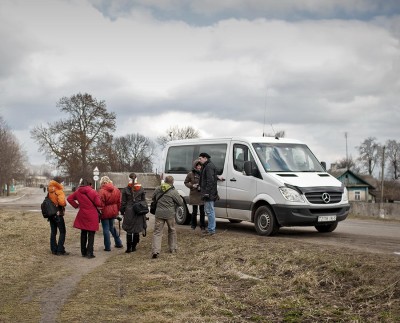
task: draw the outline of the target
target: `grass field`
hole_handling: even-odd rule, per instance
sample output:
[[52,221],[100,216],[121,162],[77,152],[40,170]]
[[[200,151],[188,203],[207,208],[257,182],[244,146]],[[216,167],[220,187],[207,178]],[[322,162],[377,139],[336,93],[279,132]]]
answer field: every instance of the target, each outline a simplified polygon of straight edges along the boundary
[[[147,237],[141,239],[137,252],[128,255],[121,250],[114,250],[106,255],[102,250],[102,232],[96,234],[98,265],[79,255],[79,231],[72,228],[72,216],[66,219],[68,228],[66,245],[73,254],[63,257],[57,257],[50,254],[48,244],[49,226],[38,212],[0,211],[1,306],[0,311],[0,322],[35,322],[46,321],[46,311],[50,311],[56,322],[396,322],[400,321],[400,257],[356,252],[352,249],[318,246],[286,239],[234,233],[227,231],[211,237],[203,237],[198,233],[179,226],[178,233],[179,250],[177,254],[167,254],[165,233],[162,252],[159,259],[150,259],[151,229]],[[46,306],[45,302],[54,302],[54,306]]]

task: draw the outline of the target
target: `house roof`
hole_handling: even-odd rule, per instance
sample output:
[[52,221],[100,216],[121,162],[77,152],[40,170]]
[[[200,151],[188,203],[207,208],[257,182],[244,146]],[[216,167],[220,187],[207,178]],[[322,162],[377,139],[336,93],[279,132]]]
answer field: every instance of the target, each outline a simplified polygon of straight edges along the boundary
[[353,184],[347,186],[367,186],[372,189],[376,189],[375,184],[372,177],[367,175],[363,175],[357,174],[353,172],[350,170],[342,168],[343,169],[338,169],[330,170],[329,173],[336,178],[340,180],[341,178],[345,178],[347,176],[345,175],[350,175],[358,181],[359,183],[353,185]]

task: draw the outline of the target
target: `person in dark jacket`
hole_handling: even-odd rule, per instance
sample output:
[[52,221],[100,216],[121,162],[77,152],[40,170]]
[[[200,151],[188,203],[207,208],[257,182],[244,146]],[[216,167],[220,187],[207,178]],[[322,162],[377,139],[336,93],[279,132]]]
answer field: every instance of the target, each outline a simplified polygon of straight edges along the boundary
[[[56,176],[49,182],[48,189],[48,194],[51,201],[57,206],[58,210],[57,215],[48,219],[50,226],[51,230],[50,241],[50,247],[52,254],[57,255],[69,255],[69,253],[65,251],[64,245],[66,236],[66,228],[65,224],[64,217],[66,202],[65,194],[64,192],[62,183],[63,181],[62,177]],[[59,237],[57,243],[57,231],[59,231]]]
[[74,222],[73,227],[81,230],[81,250],[82,256],[90,259],[95,257],[93,252],[95,232],[99,230],[99,219],[98,212],[96,208],[100,208],[102,205],[100,197],[96,190],[92,189],[91,182],[86,179],[81,179],[79,187],[72,194],[68,196],[67,200],[70,205],[75,208],[80,208]]
[[118,216],[121,204],[121,193],[119,189],[113,185],[113,183],[108,176],[103,176],[100,180],[100,188],[99,193],[102,203],[102,209],[101,222],[103,231],[104,241],[104,251],[111,251],[111,247],[110,232],[112,236],[113,236],[116,248],[123,248],[122,242],[114,225],[114,219]]
[[145,193],[144,189],[141,184],[137,183],[137,178],[135,173],[131,173],[129,176],[129,182],[127,187],[123,189],[122,194],[122,200],[120,209],[120,213],[124,216],[123,221],[122,228],[127,232],[126,237],[127,248],[125,252],[128,253],[136,251],[136,247],[140,240],[140,232],[145,236],[146,234],[147,224],[146,219],[146,215],[136,215],[133,209],[133,205],[136,203],[144,203],[147,208],[147,203],[145,197]]
[[214,204],[218,197],[217,185],[218,177],[215,165],[210,161],[210,155],[204,152],[199,154],[199,159],[203,166],[203,168],[200,177],[200,182],[201,194],[204,204],[205,212],[208,218],[208,232],[204,232],[210,235],[214,235],[216,231],[216,225]]
[[192,205],[191,223],[191,227],[194,231],[197,226],[197,214],[198,208],[200,211],[200,227],[201,231],[205,231],[205,221],[204,202],[201,198],[200,188],[199,184],[202,165],[197,158],[193,163],[193,167],[192,171],[188,173],[184,182],[185,186],[190,189],[189,196],[189,204]]
[[164,183],[155,189],[152,198],[153,202],[157,200],[157,206],[155,214],[155,218],[152,247],[152,258],[158,258],[160,252],[164,225],[167,224],[168,228],[168,242],[169,250],[172,254],[177,251],[177,238],[175,224],[175,218],[176,208],[185,204],[173,185],[175,179],[171,176],[167,176]]

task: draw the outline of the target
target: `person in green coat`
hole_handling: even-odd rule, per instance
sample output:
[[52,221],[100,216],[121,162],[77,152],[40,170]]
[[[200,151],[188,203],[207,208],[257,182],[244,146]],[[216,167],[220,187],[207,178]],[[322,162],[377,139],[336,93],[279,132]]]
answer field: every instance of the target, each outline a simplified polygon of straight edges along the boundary
[[158,258],[160,252],[164,225],[167,224],[168,228],[168,242],[169,250],[172,254],[177,251],[177,237],[175,225],[175,215],[177,207],[183,207],[184,203],[182,198],[173,186],[174,180],[173,176],[167,176],[164,182],[158,187],[155,190],[152,197],[152,201],[157,201],[157,206],[155,214],[155,219],[153,235],[152,250],[152,258]]

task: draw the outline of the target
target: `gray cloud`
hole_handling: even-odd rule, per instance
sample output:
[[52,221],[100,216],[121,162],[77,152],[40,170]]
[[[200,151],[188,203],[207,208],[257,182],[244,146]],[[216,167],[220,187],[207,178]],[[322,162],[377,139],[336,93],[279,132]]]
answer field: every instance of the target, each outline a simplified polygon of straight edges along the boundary
[[94,7],[100,11],[105,16],[113,20],[139,12],[151,15],[158,20],[178,20],[197,25],[206,25],[230,18],[236,18],[253,20],[258,18],[277,19],[296,21],[306,19],[352,19],[367,20],[379,16],[391,16],[400,14],[400,7],[397,0],[355,0],[347,1],[327,0],[323,1],[315,0],[306,0],[302,1],[292,0],[281,1],[269,0],[255,0],[243,1],[239,0],[227,1],[201,0],[193,0],[189,2],[180,0],[151,1],[147,0],[121,0],[117,1],[99,0],[90,0]]
[[[219,2],[212,6],[207,2],[190,2],[190,7],[176,7],[179,2],[139,1],[97,1],[85,2],[53,1],[50,7],[46,1],[38,1],[35,6],[16,1],[7,1],[0,4],[0,25],[0,39],[7,48],[1,47],[0,54],[3,63],[0,69],[0,113],[35,156],[37,148],[29,139],[29,129],[38,124],[55,121],[61,118],[56,104],[61,97],[87,92],[99,100],[105,100],[109,109],[117,114],[117,135],[140,131],[154,139],[170,125],[195,125],[203,134],[224,135],[261,135],[262,131],[285,130],[288,137],[303,139],[328,162],[344,156],[344,132],[349,132],[349,147],[353,147],[369,136],[377,137],[380,142],[390,139],[399,140],[398,122],[399,116],[400,16],[384,15],[388,7],[377,9],[374,1],[348,1],[341,7],[335,7],[332,2],[301,1],[308,13],[300,15],[300,6],[289,8],[290,2],[269,2],[271,12],[280,13],[280,20],[266,18],[264,2],[250,1],[245,9],[239,1],[228,8]],[[194,23],[204,16],[209,17],[200,24]],[[338,12],[348,12],[339,20]],[[295,14],[303,19],[290,20]],[[174,20],[184,13],[182,21]],[[370,20],[364,20],[366,16],[377,17]],[[394,2],[389,1],[384,4],[394,6]],[[338,19],[325,19],[331,15]],[[315,17],[310,20],[310,11]],[[108,15],[118,19],[110,20]]]

